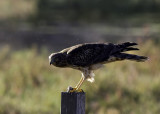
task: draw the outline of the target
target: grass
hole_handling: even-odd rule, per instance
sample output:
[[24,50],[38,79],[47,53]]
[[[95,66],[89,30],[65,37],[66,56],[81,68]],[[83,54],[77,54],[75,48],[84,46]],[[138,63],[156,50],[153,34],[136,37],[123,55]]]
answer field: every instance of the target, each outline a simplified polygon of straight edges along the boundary
[[24,19],[29,16],[35,13],[36,7],[36,0],[13,0],[15,1],[11,0],[1,0],[0,3],[0,20],[10,19],[11,17],[11,20],[15,18],[20,18]]
[[[56,68],[49,65],[48,60],[48,53],[46,49],[38,50],[35,48],[23,50],[15,51],[12,52],[9,47],[5,47],[1,50],[0,57],[0,114],[36,114],[34,113],[42,114],[59,114],[60,108],[60,95],[61,91],[66,91],[68,86],[75,86],[78,82],[81,76],[80,72],[69,68],[65,69]],[[160,70],[159,72],[160,64],[160,49],[159,45],[155,45],[151,40],[139,45],[139,48],[142,50],[135,52],[136,54],[149,56],[150,60],[144,63],[138,63],[130,61],[117,62],[105,65],[106,67],[96,71],[95,83],[85,82],[82,87],[86,94],[86,113],[89,114],[105,114],[103,113],[112,114],[139,114],[143,113],[148,114],[160,114],[160,97]]]

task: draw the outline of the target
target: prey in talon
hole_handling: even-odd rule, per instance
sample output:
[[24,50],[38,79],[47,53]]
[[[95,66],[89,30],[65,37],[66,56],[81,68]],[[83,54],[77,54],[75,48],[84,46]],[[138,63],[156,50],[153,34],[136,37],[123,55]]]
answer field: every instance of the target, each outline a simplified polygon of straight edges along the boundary
[[57,67],[64,68],[72,68],[81,71],[82,75],[80,80],[76,86],[75,88],[69,87],[68,92],[84,92],[82,91],[84,90],[80,89],[85,80],[92,82],[94,82],[94,71],[104,66],[102,65],[105,64],[117,61],[129,60],[133,61],[142,62],[146,61],[148,58],[148,57],[131,54],[126,53],[127,51],[131,51],[140,50],[137,48],[132,47],[138,44],[136,43],[129,42],[125,42],[120,44],[104,43],[88,43],[76,45],[65,49],[61,51],[56,53],[52,53],[49,57],[49,61],[50,65],[53,65]]

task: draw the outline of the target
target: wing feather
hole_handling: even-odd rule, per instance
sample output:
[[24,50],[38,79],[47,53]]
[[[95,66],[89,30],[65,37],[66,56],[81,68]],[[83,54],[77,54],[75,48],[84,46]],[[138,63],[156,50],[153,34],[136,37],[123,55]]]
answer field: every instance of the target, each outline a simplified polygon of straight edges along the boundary
[[83,45],[75,46],[75,48],[72,47],[67,53],[67,60],[69,64],[76,66],[80,66],[84,67],[94,64],[102,62],[108,59],[112,49],[113,49],[113,43],[112,45],[110,44],[85,44]]

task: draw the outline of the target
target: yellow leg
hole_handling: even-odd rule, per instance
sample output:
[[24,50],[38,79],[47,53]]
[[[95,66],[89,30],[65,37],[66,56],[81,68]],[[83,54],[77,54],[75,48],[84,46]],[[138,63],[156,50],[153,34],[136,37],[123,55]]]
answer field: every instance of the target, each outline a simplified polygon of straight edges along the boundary
[[77,87],[76,85],[76,90],[78,90],[80,88],[84,81],[84,77],[82,77],[78,85]]
[[75,88],[71,88],[71,90],[69,87],[68,92],[83,92],[83,90],[81,89],[79,89],[83,83],[84,81],[84,77],[81,77],[80,81],[78,83]]
[[75,88],[77,89],[82,81],[83,81],[83,77],[81,77],[80,81],[78,83]]

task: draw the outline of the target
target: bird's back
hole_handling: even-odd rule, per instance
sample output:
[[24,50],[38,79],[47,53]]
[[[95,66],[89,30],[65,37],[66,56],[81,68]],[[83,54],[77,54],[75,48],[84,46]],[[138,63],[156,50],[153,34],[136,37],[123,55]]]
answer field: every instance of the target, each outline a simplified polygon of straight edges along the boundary
[[134,48],[131,46],[138,45],[135,43],[126,42],[121,44],[103,43],[91,43],[81,44],[70,47],[68,51],[67,52],[67,56],[69,64],[79,66],[86,67],[95,64],[100,63],[104,63],[117,61],[127,59],[129,60],[144,61],[148,58],[147,57],[134,55],[128,54],[123,53],[127,51],[139,50],[138,48]]

